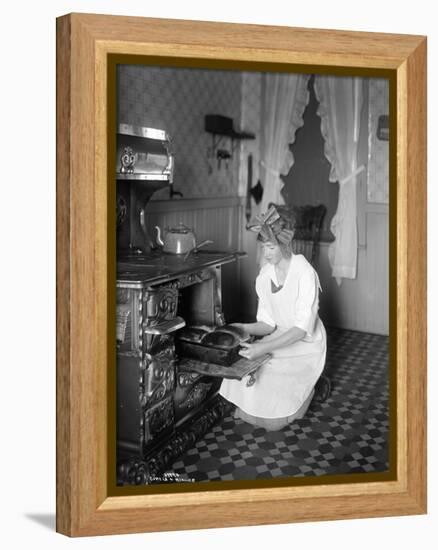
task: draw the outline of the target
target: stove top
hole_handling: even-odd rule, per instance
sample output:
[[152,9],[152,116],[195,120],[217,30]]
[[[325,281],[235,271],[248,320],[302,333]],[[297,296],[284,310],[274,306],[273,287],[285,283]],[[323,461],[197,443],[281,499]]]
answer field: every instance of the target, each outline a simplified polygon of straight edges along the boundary
[[147,255],[120,255],[117,264],[117,282],[124,283],[128,282],[140,284],[151,283],[155,284],[162,283],[186,274],[197,271],[206,267],[225,264],[247,255],[243,252],[200,251],[192,254],[185,260],[183,255],[177,255],[160,252],[153,252]]

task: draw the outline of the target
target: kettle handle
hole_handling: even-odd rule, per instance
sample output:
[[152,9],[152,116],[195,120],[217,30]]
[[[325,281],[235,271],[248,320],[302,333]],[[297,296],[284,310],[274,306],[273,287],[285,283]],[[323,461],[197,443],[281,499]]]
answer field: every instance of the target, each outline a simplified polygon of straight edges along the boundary
[[214,242],[210,240],[206,240],[204,241],[203,241],[195,247],[188,251],[185,255],[183,259],[183,261],[187,260],[191,253],[196,253],[200,247],[201,247],[208,244],[212,244]]

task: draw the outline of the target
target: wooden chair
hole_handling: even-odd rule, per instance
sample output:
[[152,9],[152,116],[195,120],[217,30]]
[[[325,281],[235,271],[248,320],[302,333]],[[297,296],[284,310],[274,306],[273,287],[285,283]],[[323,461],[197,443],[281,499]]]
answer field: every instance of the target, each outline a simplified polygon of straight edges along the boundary
[[316,262],[323,219],[326,213],[326,207],[323,205],[313,206],[308,205],[304,206],[296,206],[292,207],[292,211],[295,217],[295,232],[292,247],[294,254],[303,254],[313,266]]

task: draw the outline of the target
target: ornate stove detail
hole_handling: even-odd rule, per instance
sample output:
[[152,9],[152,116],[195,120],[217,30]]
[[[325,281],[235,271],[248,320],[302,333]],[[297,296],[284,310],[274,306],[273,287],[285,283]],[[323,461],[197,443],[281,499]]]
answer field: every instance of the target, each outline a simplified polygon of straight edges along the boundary
[[[174,334],[187,323],[214,326],[223,324],[221,300],[221,264],[237,260],[238,254],[198,253],[185,263],[181,257],[177,266],[175,257],[153,254],[145,262],[149,267],[144,267],[139,259],[135,270],[132,261],[118,264],[119,270],[117,284],[117,455],[119,484],[147,483],[148,476],[158,474],[191,445],[226,411],[226,405],[217,394],[221,380],[183,370],[175,351]],[[150,267],[156,261],[157,268]]]

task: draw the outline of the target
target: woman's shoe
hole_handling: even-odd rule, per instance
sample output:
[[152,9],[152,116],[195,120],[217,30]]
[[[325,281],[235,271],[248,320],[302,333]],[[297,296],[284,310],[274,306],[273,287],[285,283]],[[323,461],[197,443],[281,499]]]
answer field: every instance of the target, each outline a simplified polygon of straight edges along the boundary
[[327,400],[331,393],[331,383],[329,378],[322,374],[315,385],[315,394],[314,398],[317,402],[322,403]]

